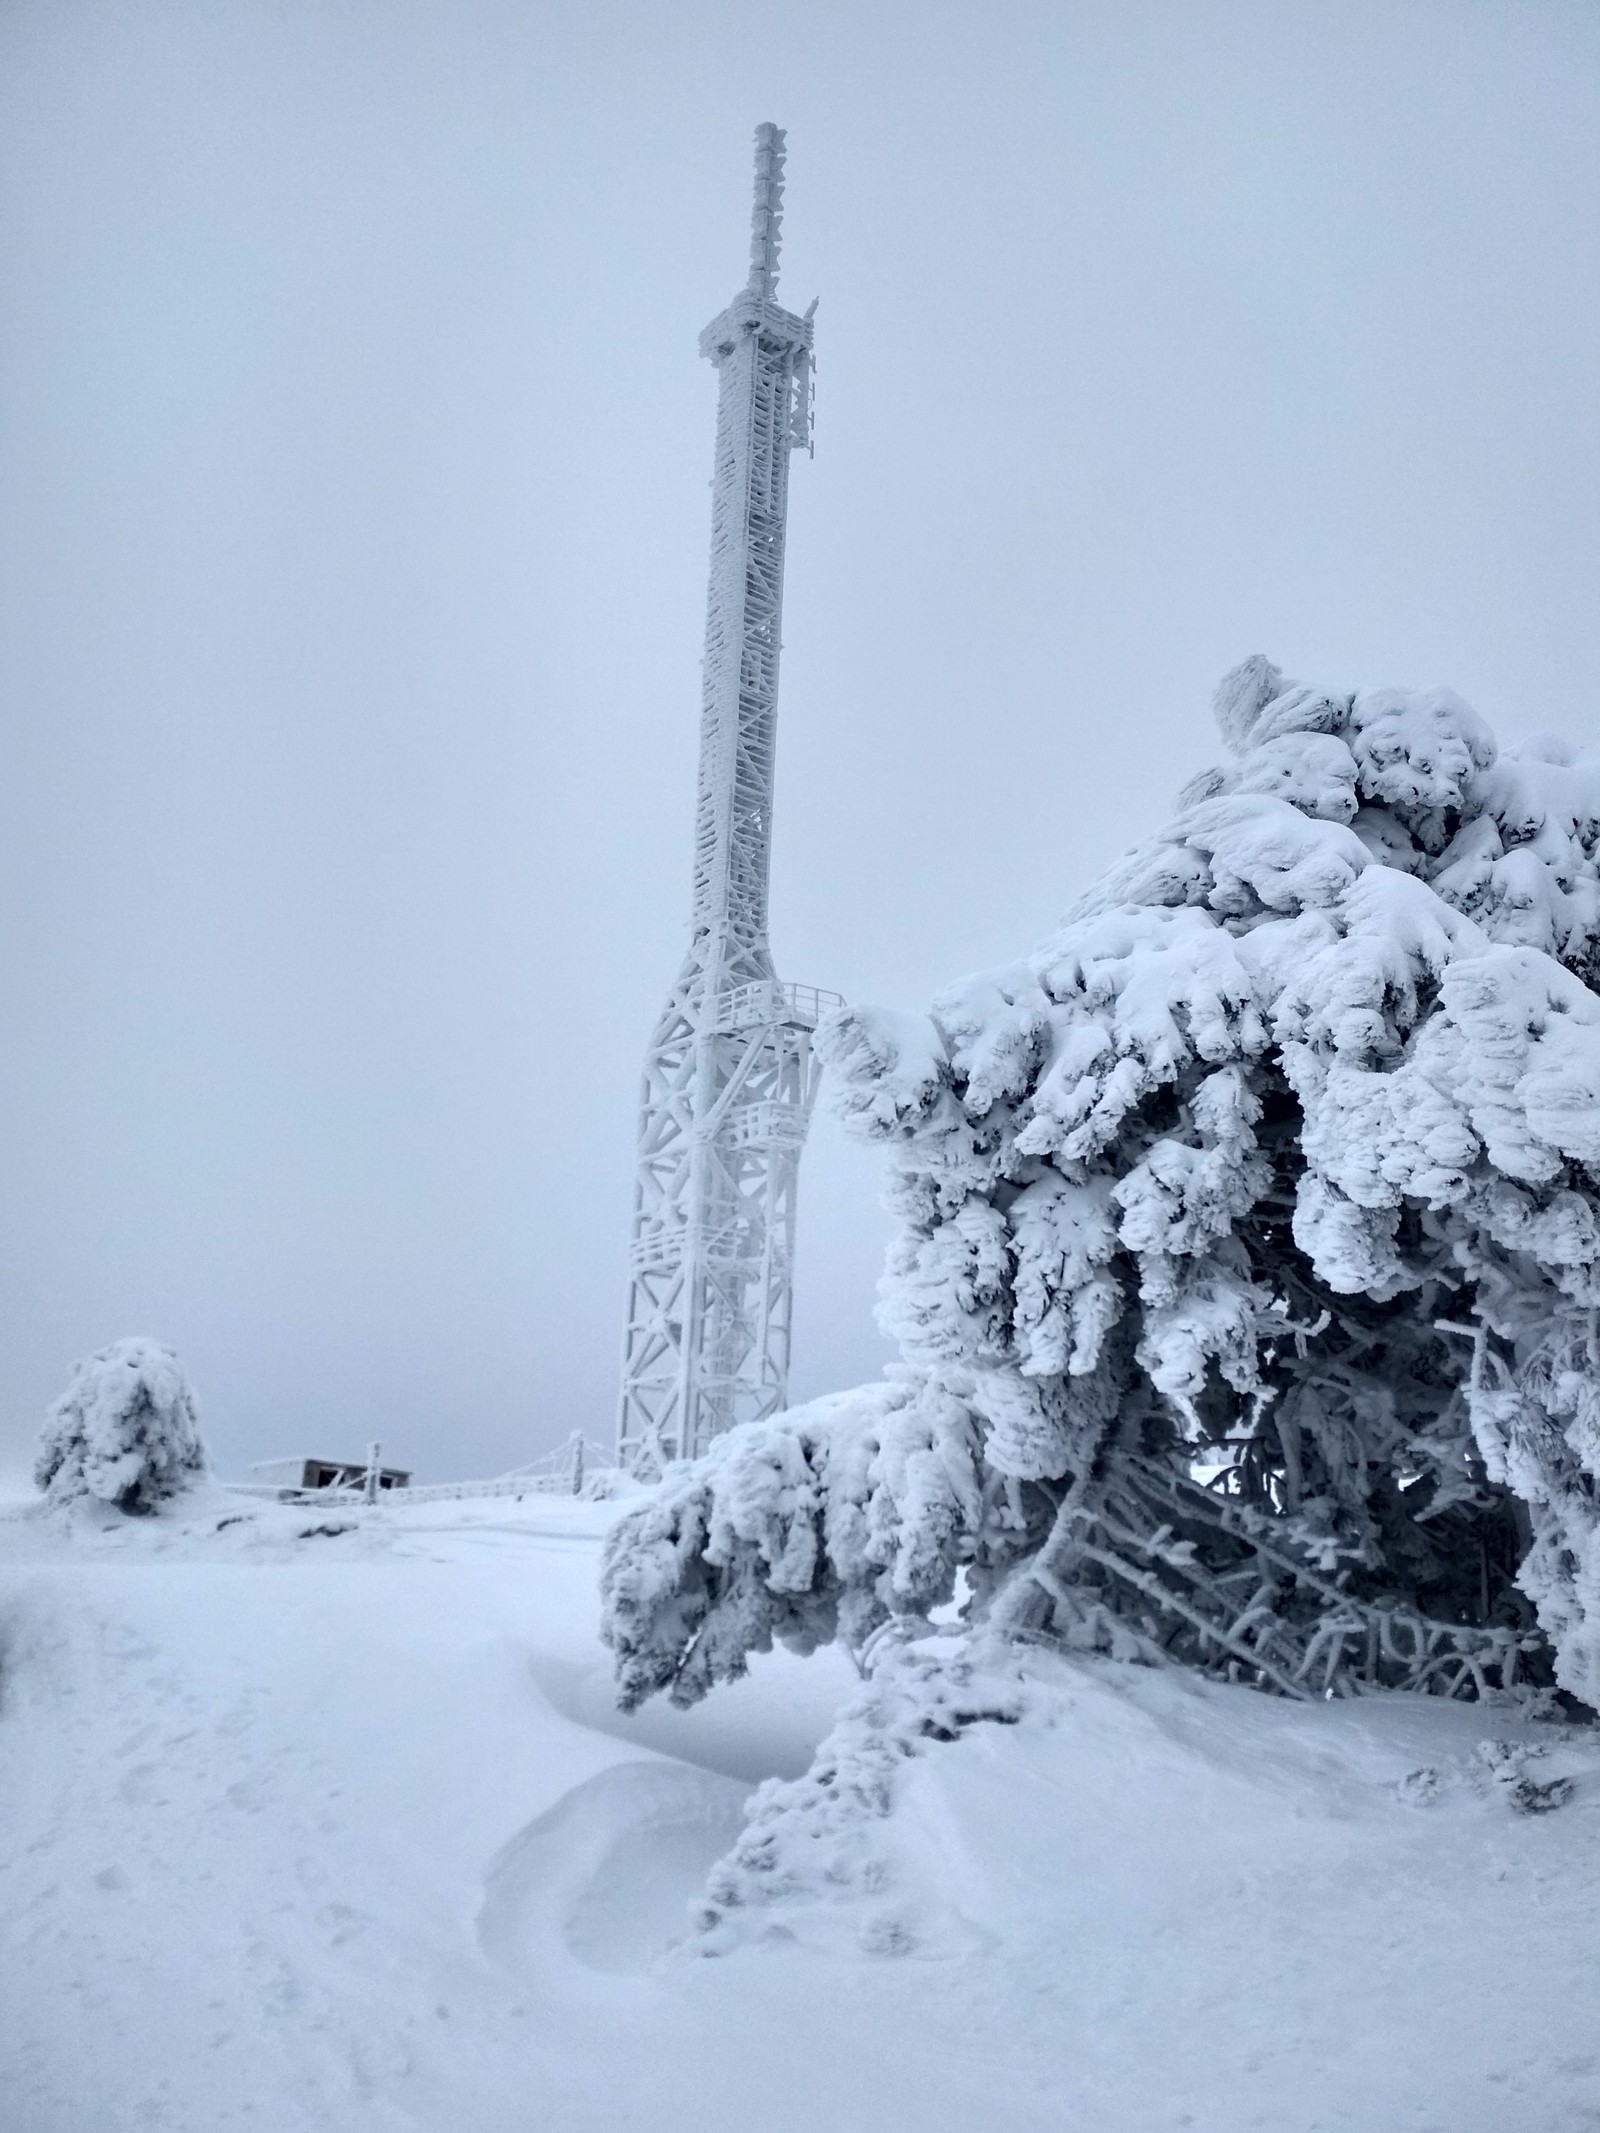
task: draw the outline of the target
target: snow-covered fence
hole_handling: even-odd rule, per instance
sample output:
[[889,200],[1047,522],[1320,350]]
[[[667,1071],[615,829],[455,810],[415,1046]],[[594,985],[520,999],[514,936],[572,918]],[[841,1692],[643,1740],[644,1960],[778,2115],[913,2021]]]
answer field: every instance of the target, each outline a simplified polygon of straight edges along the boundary
[[413,1487],[404,1492],[407,1501],[436,1501],[478,1497],[519,1496],[529,1494],[576,1495],[609,1493],[609,1483],[618,1471],[612,1455],[576,1431],[559,1447],[542,1459],[489,1480],[442,1483]]
[[[611,1494],[619,1472],[612,1455],[576,1431],[564,1444],[540,1460],[497,1477],[403,1487],[384,1491],[383,1501],[390,1504],[505,1497],[520,1498],[531,1494],[603,1497]],[[347,1506],[373,1500],[363,1487],[328,1486],[312,1489],[263,1483],[230,1483],[233,1492],[299,1503],[335,1502]]]

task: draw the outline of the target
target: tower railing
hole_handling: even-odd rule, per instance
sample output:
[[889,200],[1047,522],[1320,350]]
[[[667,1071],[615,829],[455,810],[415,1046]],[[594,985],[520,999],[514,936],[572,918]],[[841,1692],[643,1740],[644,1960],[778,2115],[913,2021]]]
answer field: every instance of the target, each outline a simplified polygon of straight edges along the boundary
[[827,1015],[845,1005],[842,995],[813,986],[772,979],[742,983],[721,994],[716,1003],[716,1027],[719,1032],[736,1032],[771,1024],[814,1030]]

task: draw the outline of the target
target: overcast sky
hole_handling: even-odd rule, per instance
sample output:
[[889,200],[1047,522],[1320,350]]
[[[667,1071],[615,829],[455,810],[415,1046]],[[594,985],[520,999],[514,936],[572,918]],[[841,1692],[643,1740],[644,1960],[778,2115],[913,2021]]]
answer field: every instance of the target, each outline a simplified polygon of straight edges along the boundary
[[[751,129],[768,117],[790,129],[781,298],[819,304],[817,453],[793,481],[772,903],[779,971],[859,998],[914,1005],[961,972],[1022,952],[1214,751],[1206,703],[1218,674],[1256,648],[1311,680],[1453,684],[1505,734],[1551,727],[1594,739],[1600,691],[1600,11],[1588,0],[906,4],[544,4],[523,0],[3,0],[0,22],[0,1462],[18,1459],[76,1356],[128,1332],[170,1341],[190,1364],[223,1470],[275,1453],[385,1447],[427,1476],[494,1472],[613,1421],[639,1060],[685,939],[715,378],[694,344],[746,272]],[[859,1381],[880,1363],[871,1294],[886,1232],[873,1160],[819,1121],[802,1172],[795,1393]]]

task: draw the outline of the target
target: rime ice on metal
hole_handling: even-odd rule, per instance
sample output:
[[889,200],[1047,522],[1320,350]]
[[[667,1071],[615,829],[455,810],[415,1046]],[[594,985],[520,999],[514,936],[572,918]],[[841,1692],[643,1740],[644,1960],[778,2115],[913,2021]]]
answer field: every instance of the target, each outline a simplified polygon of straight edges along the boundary
[[810,1033],[835,996],[778,981],[767,939],[767,904],[789,455],[811,444],[812,323],[775,303],[784,167],[784,132],[767,123],[757,131],[749,282],[699,339],[719,378],[690,950],[650,1041],[642,1083],[639,1158],[630,1251],[631,1284],[619,1420],[619,1459],[646,1474],[672,1459],[693,1457],[734,1423],[768,1416],[787,1404],[796,1177],[817,1080]]

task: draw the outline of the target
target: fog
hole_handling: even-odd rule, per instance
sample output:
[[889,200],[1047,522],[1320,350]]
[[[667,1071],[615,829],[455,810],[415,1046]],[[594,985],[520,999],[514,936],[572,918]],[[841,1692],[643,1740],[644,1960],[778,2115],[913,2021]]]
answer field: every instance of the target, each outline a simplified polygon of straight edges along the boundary
[[[790,131],[781,299],[818,308],[817,455],[793,479],[772,908],[782,975],[909,1006],[963,971],[1022,952],[1214,751],[1206,703],[1218,674],[1252,649],[1323,683],[1448,681],[1500,728],[1595,734],[1600,558],[1600,16],[1589,4],[1195,4],[556,5],[387,0],[11,1],[0,13],[0,1462],[17,1463],[74,1357],[129,1332],[170,1341],[193,1370],[218,1463],[383,1445],[424,1477],[493,1472],[613,1423],[639,1061],[685,940],[715,379],[695,336],[745,278],[751,129],[771,117]],[[879,1367],[872,1292],[886,1233],[874,1160],[819,1119],[802,1171],[795,1394],[856,1382]]]

